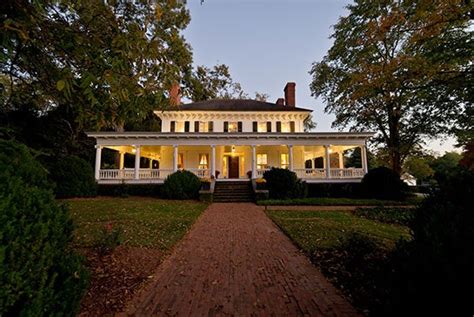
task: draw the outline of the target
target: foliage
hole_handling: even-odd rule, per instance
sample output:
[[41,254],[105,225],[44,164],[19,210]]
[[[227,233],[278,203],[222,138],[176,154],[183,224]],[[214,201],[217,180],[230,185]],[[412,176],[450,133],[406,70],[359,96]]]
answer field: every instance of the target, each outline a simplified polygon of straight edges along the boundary
[[434,171],[429,164],[434,160],[430,157],[422,156],[410,156],[405,162],[404,166],[407,172],[412,175],[417,179],[417,182],[421,182],[429,180],[434,175]]
[[2,6],[1,36],[2,54],[0,69],[5,88],[2,92],[3,107],[17,107],[24,105],[39,111],[46,111],[55,107],[67,107],[74,112],[81,126],[98,129],[102,128],[123,129],[125,121],[142,120],[154,108],[163,108],[166,104],[166,92],[173,82],[184,77],[192,62],[190,48],[179,33],[188,25],[190,19],[188,11],[177,1],[158,0],[152,3],[120,1],[109,2],[43,1],[10,1]]
[[166,178],[162,187],[161,188],[161,193],[164,198],[173,199],[198,199],[199,191],[201,187],[201,182],[199,178],[193,173],[185,170],[182,171],[178,171],[170,175]]
[[123,229],[119,227],[115,226],[115,227],[110,223],[105,224],[102,228],[95,244],[96,249],[97,249],[99,254],[103,256],[110,253],[117,247],[122,243],[122,239]]
[[170,250],[172,246],[181,239],[200,214],[207,208],[207,204],[193,201],[173,201],[150,198],[136,197],[125,198],[101,197],[100,198],[65,200],[70,208],[72,217],[76,225],[74,244],[80,248],[94,247],[97,238],[106,223],[111,223],[122,228],[121,241],[124,246],[157,248],[164,251]]
[[318,123],[314,122],[313,117],[310,113],[304,120],[303,124],[304,126],[304,132],[309,132],[316,128]]
[[365,175],[361,182],[362,190],[366,197],[378,199],[389,200],[400,200],[406,197],[407,186],[405,184],[400,178],[398,174],[392,170],[385,167],[380,167],[371,170]]
[[368,208],[357,208],[354,212],[355,215],[361,217],[386,223],[396,224],[403,225],[409,225],[413,218],[414,214],[414,209],[412,208],[383,207]]
[[73,225],[66,208],[56,203],[52,194],[51,186],[47,181],[45,170],[33,157],[25,146],[9,141],[0,141],[0,285],[0,315],[12,315],[39,316],[52,314],[74,316],[78,309],[79,303],[86,285],[86,273],[82,266],[80,259],[70,248],[69,244],[72,238]]
[[269,170],[265,171],[263,177],[266,181],[266,184],[269,191],[270,198],[277,198],[281,199],[294,198],[304,198],[307,193],[306,183],[302,182],[297,177],[295,173],[287,169],[275,168],[273,167]]
[[314,64],[311,71],[313,78],[311,90],[314,97],[322,97],[327,103],[325,111],[337,115],[333,126],[342,127],[349,126],[356,130],[369,129],[378,132],[376,140],[387,148],[390,167],[400,175],[404,160],[416,145],[422,143],[425,136],[433,137],[447,132],[459,117],[465,116],[466,106],[472,103],[472,52],[472,30],[469,26],[469,13],[473,5],[462,0],[380,1],[357,0],[354,4],[348,5],[349,14],[338,21],[332,36],[335,42],[322,61]]
[[276,206],[383,206],[401,206],[399,205],[408,206],[415,205],[421,201],[418,199],[410,199],[403,201],[380,200],[374,199],[348,198],[317,197],[309,197],[305,198],[283,199],[272,199],[259,201],[257,204],[261,205]]
[[63,157],[59,157],[53,158],[54,162],[50,164],[46,163],[50,174],[49,177],[56,185],[54,190],[57,197],[61,198],[72,197],[86,197],[95,196],[97,191],[97,186],[94,177],[94,172],[91,165],[87,162],[75,156],[67,156]]
[[395,274],[392,279],[394,283],[391,304],[387,309],[398,315],[408,313],[470,315],[474,312],[471,299],[471,293],[464,290],[471,288],[474,278],[474,215],[472,208],[474,201],[474,172],[460,169],[440,184],[440,190],[425,200],[415,214],[413,221],[410,226],[413,237],[411,241],[399,244],[394,255],[395,269]]
[[458,165],[461,159],[461,155],[455,152],[447,152],[442,156],[436,159],[432,162],[431,166],[435,173],[434,175],[435,179],[439,182],[443,182],[452,175],[458,171],[459,167]]

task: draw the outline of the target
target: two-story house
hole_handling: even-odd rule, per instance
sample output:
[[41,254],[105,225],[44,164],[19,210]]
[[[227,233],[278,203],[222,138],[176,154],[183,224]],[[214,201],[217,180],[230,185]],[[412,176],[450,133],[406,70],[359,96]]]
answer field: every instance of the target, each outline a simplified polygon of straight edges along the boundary
[[[284,90],[285,98],[280,98],[274,103],[251,100],[213,100],[184,104],[180,104],[179,89],[175,86],[170,93],[171,107],[165,111],[154,111],[161,120],[161,131],[139,132],[95,132],[87,134],[97,140],[96,153],[95,176],[98,182],[104,184],[114,184],[124,182],[133,184],[146,183],[162,183],[168,175],[180,169],[186,169],[201,177],[216,178],[216,181],[256,178],[261,177],[266,170],[272,167],[287,168],[309,183],[350,182],[359,182],[367,171],[366,142],[374,133],[330,132],[304,132],[304,122],[310,114],[312,110],[296,107],[295,90],[295,83],[288,83]],[[120,161],[112,168],[103,166],[101,157],[104,149],[120,152]],[[360,166],[345,167],[345,158],[348,153],[360,147],[361,159]],[[135,157],[126,160],[126,156]]]

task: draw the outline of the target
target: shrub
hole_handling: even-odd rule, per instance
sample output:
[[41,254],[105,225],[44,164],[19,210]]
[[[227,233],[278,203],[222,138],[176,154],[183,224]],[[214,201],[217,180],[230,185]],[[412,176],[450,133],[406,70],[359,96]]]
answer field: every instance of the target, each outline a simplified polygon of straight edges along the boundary
[[50,175],[50,179],[56,184],[55,191],[56,196],[61,198],[74,197],[86,197],[95,196],[97,192],[97,186],[94,177],[94,172],[92,166],[84,160],[76,156],[65,156],[60,158],[52,164],[48,164]]
[[75,315],[86,284],[86,273],[78,256],[70,249],[69,244],[72,239],[73,225],[66,208],[56,203],[52,193],[52,186],[48,183],[45,170],[33,157],[25,146],[9,141],[0,140],[0,307],[0,316],[15,315],[35,316],[52,315]]
[[440,190],[428,197],[416,212],[410,227],[412,231],[412,240],[404,243],[399,243],[394,254],[395,272],[393,279],[394,287],[392,295],[391,307],[387,309],[401,314],[405,313],[431,315],[472,315],[474,311],[472,303],[472,293],[468,291],[474,282],[474,215],[472,207],[474,203],[474,171],[461,170],[448,177],[444,183],[440,183]]
[[164,198],[173,199],[194,199],[198,198],[199,192],[201,185],[201,181],[196,175],[188,171],[184,170],[182,171],[178,171],[168,176],[165,180],[163,185],[161,189],[161,193]]
[[97,250],[100,255],[104,255],[112,252],[115,248],[121,244],[122,234],[123,230],[119,227],[114,227],[111,223],[107,223],[101,230],[98,238],[95,244]]
[[308,197],[320,197],[351,198],[357,198],[362,197],[359,183],[352,183],[346,184],[340,183],[336,183],[332,184],[308,184]]
[[375,207],[373,208],[357,208],[354,212],[355,215],[368,219],[374,220],[386,223],[396,224],[403,225],[409,225],[413,218],[414,214],[414,208],[386,207]]
[[389,200],[400,200],[405,198],[405,193],[407,189],[406,184],[402,181],[397,173],[390,169],[385,167],[380,167],[371,170],[366,174],[362,180],[362,189],[366,197],[371,198]]
[[263,176],[266,181],[266,184],[269,191],[270,198],[277,198],[281,199],[294,198],[304,198],[307,193],[306,183],[299,181],[295,173],[287,169],[275,168],[272,167],[270,170],[266,171]]

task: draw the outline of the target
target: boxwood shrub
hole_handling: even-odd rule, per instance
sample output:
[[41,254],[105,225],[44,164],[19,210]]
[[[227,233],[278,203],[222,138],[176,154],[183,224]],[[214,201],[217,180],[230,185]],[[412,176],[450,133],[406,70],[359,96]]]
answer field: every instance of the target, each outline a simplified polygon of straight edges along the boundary
[[162,187],[161,188],[161,194],[163,198],[174,199],[197,199],[199,195],[199,191],[201,187],[201,181],[196,175],[191,172],[184,170],[178,171],[170,175],[166,178]]
[[72,239],[73,225],[66,208],[55,201],[52,192],[52,186],[48,183],[45,168],[34,159],[27,147],[10,141],[0,140],[0,308],[0,316],[45,316],[49,315],[62,316],[75,316],[86,284],[86,272],[81,263],[81,259],[71,249],[69,245]]

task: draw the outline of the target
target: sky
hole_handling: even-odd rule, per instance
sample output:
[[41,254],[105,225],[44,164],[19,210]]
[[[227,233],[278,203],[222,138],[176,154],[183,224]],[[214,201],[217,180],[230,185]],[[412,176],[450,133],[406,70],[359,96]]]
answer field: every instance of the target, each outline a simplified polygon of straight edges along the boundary
[[[324,113],[324,102],[312,97],[309,87],[311,80],[310,70],[313,63],[321,60],[331,46],[332,26],[337,23],[339,17],[347,13],[345,6],[352,1],[346,0],[205,0],[201,5],[201,0],[187,0],[187,6],[191,14],[191,23],[183,34],[193,49],[194,64],[209,66],[222,63],[228,65],[234,81],[239,82],[246,93],[252,96],[257,92],[268,94],[270,103],[284,96],[283,89],[287,82],[296,82],[296,103],[298,107],[313,109],[313,119],[317,124],[316,132],[335,131],[331,126],[334,116]],[[453,150],[454,139],[430,141],[427,147],[440,154]]]

